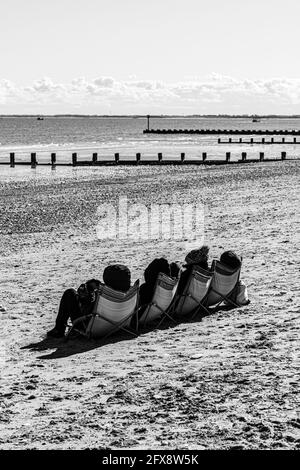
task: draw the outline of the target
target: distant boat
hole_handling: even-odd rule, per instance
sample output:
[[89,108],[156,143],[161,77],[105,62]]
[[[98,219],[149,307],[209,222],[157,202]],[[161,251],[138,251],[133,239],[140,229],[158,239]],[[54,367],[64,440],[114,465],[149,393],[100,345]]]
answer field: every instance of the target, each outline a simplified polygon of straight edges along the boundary
[[36,120],[44,120],[44,118],[40,116],[36,118],[38,119]]
[[260,119],[256,118],[254,118],[253,117],[252,122],[260,122]]

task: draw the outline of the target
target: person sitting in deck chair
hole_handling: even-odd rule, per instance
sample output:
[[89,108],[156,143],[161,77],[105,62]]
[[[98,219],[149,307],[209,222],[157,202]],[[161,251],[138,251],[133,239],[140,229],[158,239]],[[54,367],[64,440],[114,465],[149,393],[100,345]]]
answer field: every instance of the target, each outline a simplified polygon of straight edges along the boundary
[[177,289],[176,294],[181,295],[184,291],[185,286],[189,279],[191,273],[194,267],[196,268],[199,267],[209,272],[208,259],[209,247],[205,245],[199,249],[195,249],[189,252],[185,258],[185,263],[182,267],[186,268],[181,274],[178,285]]
[[[59,338],[64,336],[67,323],[70,318],[72,322],[77,318],[83,315],[87,315],[92,312],[95,300],[95,291],[100,287],[101,283],[99,280],[92,279],[81,285],[77,290],[73,289],[67,289],[64,293],[61,299],[59,309],[54,328],[47,333],[47,337]],[[114,265],[110,265],[105,268],[103,274],[103,280],[105,285],[117,291],[126,292],[129,290],[131,282],[131,274],[128,267],[120,264],[116,264]]]
[[[144,272],[144,276],[145,282],[140,286],[139,293],[139,305],[140,307],[148,305],[151,301],[153,296],[157,277],[159,273],[163,273],[169,276],[171,275],[170,266],[169,262],[164,258],[156,258],[148,265]],[[139,315],[142,315],[144,309],[140,309]]]
[[156,258],[148,265],[144,272],[144,276],[145,282],[140,286],[139,293],[139,306],[140,308],[138,316],[141,317],[144,311],[147,306],[151,301],[154,294],[155,287],[158,275],[160,273],[166,274],[168,276],[173,278],[177,278],[179,274],[180,268],[179,264],[174,262],[170,263],[164,258]]
[[229,267],[229,268],[236,269],[240,267],[242,262],[240,258],[235,252],[231,251],[225,251],[220,257],[220,262],[225,265]]
[[[251,302],[248,297],[248,292],[246,284],[241,280],[239,279],[235,288],[229,298],[234,301],[238,305],[242,306],[247,305]],[[225,251],[220,257],[220,262],[227,267],[233,270],[237,270],[241,268],[242,262],[242,258],[237,255],[234,251]],[[230,302],[225,301],[224,304],[230,306]]]

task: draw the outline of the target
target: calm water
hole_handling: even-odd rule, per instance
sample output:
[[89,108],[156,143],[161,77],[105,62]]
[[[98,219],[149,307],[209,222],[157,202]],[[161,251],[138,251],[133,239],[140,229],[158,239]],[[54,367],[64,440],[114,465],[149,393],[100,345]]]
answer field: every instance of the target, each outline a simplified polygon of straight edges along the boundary
[[[31,151],[37,151],[38,162],[49,161],[51,152],[57,152],[57,161],[70,161],[72,151],[78,151],[79,158],[86,159],[91,157],[92,152],[98,152],[100,159],[113,159],[114,152],[120,152],[120,158],[133,158],[138,151],[146,159],[157,156],[157,152],[162,152],[165,158],[179,158],[181,152],[186,152],[186,158],[199,158],[203,152],[207,152],[209,158],[224,158],[225,152],[230,151],[233,158],[240,158],[241,152],[245,151],[251,157],[257,157],[260,151],[264,151],[266,156],[278,157],[283,149],[290,156],[297,157],[300,152],[300,145],[229,145],[217,143],[218,136],[177,135],[144,135],[143,130],[147,126],[146,118],[65,118],[61,117],[49,118],[39,121],[35,118],[24,118],[0,118],[0,161],[7,160],[11,151],[15,152],[17,160],[28,160]],[[248,118],[155,118],[151,118],[150,127],[157,128],[252,129],[300,129],[300,119],[279,118],[275,119],[263,119],[258,123],[254,123]],[[253,138],[259,140],[259,135]],[[285,139],[292,140],[292,136]],[[226,140],[226,135],[221,137]]]

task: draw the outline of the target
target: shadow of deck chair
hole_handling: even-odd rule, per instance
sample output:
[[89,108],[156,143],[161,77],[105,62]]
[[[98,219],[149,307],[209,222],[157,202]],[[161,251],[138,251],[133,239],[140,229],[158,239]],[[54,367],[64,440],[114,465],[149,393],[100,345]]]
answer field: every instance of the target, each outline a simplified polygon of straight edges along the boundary
[[241,266],[235,269],[233,269],[223,264],[219,260],[214,260],[212,264],[213,277],[210,286],[206,301],[207,307],[210,307],[211,313],[215,311],[219,308],[222,303],[226,302],[227,305],[231,305],[233,307],[241,307],[237,303],[230,298],[230,297],[234,292],[237,286],[240,276]]
[[137,324],[138,300],[138,295],[139,281],[137,280],[133,286],[125,293],[114,290],[107,286],[102,285],[97,292],[93,312],[90,314],[77,318],[74,322],[66,337],[67,339],[72,331],[74,331],[88,338],[105,338],[120,330],[137,337],[137,333],[130,328],[130,324],[135,314],[136,316],[136,326]]
[[199,313],[204,311],[206,314],[210,314],[206,306],[206,301],[213,275],[214,274],[199,267],[192,270],[187,283],[182,294],[175,297],[172,312],[177,320],[181,318],[191,316],[191,320]]
[[161,319],[162,315],[168,316],[168,310],[171,304],[174,297],[178,282],[178,279],[172,278],[163,273],[159,273],[155,286],[154,293],[151,301],[146,307],[139,320],[139,326],[144,327],[151,325],[155,326],[155,322],[159,323]]

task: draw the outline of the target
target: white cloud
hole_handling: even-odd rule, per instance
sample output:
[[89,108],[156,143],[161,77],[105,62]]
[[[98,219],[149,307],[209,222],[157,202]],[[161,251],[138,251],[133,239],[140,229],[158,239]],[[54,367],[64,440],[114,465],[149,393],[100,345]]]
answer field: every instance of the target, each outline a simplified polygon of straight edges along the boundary
[[78,112],[99,114],[108,112],[121,114],[154,112],[167,113],[171,112],[184,113],[200,113],[204,112],[221,113],[250,113],[257,112],[266,113],[295,112],[300,113],[300,79],[276,78],[264,80],[242,80],[214,73],[205,79],[195,78],[179,82],[167,83],[161,81],[145,80],[137,80],[135,76],[129,80],[119,81],[111,77],[98,77],[92,80],[88,80],[83,77],[76,78],[68,83],[54,83],[51,79],[46,77],[35,81],[27,86],[18,86],[12,82],[4,79],[0,81],[0,100],[2,113],[27,113],[34,112],[41,113]]

